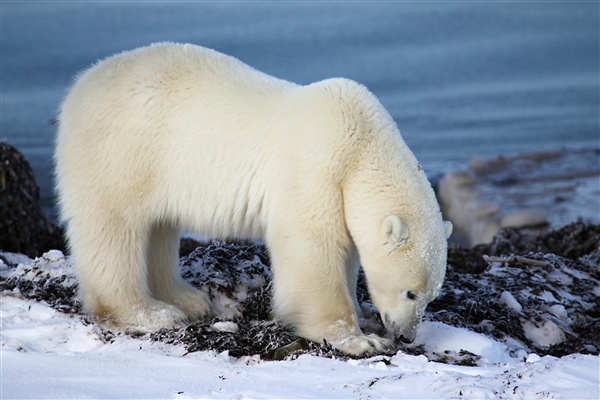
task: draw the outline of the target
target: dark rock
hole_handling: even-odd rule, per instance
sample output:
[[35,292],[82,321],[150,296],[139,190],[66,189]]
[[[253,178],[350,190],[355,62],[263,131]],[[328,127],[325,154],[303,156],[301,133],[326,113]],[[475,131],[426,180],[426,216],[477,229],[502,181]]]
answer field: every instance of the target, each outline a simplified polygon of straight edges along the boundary
[[39,204],[39,188],[36,183],[32,170],[27,160],[17,149],[5,142],[0,142],[0,249],[11,252],[23,253],[31,257],[39,256],[45,251],[52,249],[64,250],[65,246],[60,228],[48,221]]

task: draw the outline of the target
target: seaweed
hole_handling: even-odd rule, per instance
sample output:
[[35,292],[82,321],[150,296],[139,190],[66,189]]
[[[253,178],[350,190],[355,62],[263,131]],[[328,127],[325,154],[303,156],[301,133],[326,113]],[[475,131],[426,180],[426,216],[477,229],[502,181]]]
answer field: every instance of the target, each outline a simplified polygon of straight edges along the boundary
[[[600,226],[577,221],[559,229],[537,234],[511,229],[501,230],[490,244],[468,248],[453,246],[449,248],[446,279],[440,296],[427,307],[425,320],[437,321],[483,334],[506,342],[515,341],[540,355],[597,354],[600,346],[600,299],[597,295],[600,285]],[[273,319],[271,311],[271,276],[267,249],[260,244],[214,242],[207,244],[188,242],[188,248],[196,248],[180,259],[183,278],[210,295],[213,303],[222,298],[230,301],[234,310],[227,310],[209,320],[196,322],[179,329],[164,329],[142,336],[145,340],[184,346],[187,352],[211,350],[221,352],[226,351],[233,357],[260,355],[265,360],[291,359],[303,353],[342,359],[356,358],[342,354],[327,343],[319,344],[298,337],[291,328]],[[86,323],[96,323],[83,314],[77,294],[77,282],[68,264],[61,269],[47,268],[54,261],[42,257],[29,264],[16,266],[3,259],[6,266],[0,275],[0,285],[3,295],[17,295],[38,301],[43,301],[59,311],[79,316]],[[539,327],[549,320],[565,331],[566,340],[549,346],[542,346],[528,338],[523,324],[526,320]],[[432,354],[419,345],[399,345],[401,350],[414,355],[424,354],[433,361],[464,365],[477,365],[478,357],[467,352]],[[365,276],[360,273],[356,296],[366,307],[370,305]],[[523,309],[515,310],[500,300],[503,292],[509,292]],[[564,306],[565,316],[557,317],[552,314],[552,306]],[[237,329],[225,330],[218,328],[223,321],[231,321]],[[109,343],[115,334],[99,326],[105,340]],[[369,323],[376,331],[382,327],[376,314]]]

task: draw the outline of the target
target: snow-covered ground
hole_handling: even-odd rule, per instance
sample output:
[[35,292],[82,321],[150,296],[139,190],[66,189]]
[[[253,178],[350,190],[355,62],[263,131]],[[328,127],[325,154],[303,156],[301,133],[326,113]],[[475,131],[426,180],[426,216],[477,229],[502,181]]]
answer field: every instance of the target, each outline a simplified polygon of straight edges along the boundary
[[[187,353],[185,347],[123,335],[108,338],[97,325],[91,324],[79,315],[63,314],[46,303],[23,298],[19,291],[3,291],[1,298],[1,398],[324,398],[442,398],[599,399],[600,359],[599,355],[572,355],[558,358],[514,351],[514,347],[468,330],[457,328],[438,322],[424,322],[420,327],[416,342],[423,345],[429,354],[458,354],[465,351],[479,356],[476,366],[460,366],[429,361],[425,355],[413,356],[399,352],[393,356],[378,356],[361,360],[339,360],[307,355],[284,361],[263,361],[257,356],[236,358],[212,351]],[[74,276],[69,261],[54,250],[37,261],[51,277],[64,276],[67,288]],[[10,264],[21,263],[16,269],[0,261],[0,271],[4,279],[19,274],[26,277],[35,262],[25,257],[2,253]]]
[[481,366],[473,367],[457,366],[431,362],[424,356],[410,356],[400,352],[392,357],[374,357],[369,359],[342,361],[306,355],[291,361],[260,361],[259,357],[232,358],[225,353],[201,352],[186,354],[183,348],[118,335],[112,343],[104,343],[96,333],[93,325],[84,325],[81,319],[57,312],[45,304],[10,296],[2,296],[2,398],[324,398],[531,398],[598,399],[599,356],[575,355],[559,358],[529,355],[526,361],[518,361],[511,357],[505,346],[484,336],[438,323],[424,323],[420,329],[418,341],[438,351],[455,351],[466,350],[482,356],[487,361]]

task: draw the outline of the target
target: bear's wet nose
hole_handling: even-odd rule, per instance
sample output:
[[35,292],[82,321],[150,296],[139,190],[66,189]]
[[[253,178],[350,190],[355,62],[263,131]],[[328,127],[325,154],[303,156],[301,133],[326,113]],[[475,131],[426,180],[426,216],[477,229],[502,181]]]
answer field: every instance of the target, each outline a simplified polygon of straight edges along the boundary
[[414,342],[414,337],[412,338],[407,338],[406,336],[402,335],[400,335],[397,339],[402,342],[406,344],[410,344]]
[[406,344],[409,344],[414,342],[416,335],[416,328],[409,331],[405,329],[401,329],[401,327],[396,321],[392,319],[386,314],[383,321],[389,335],[393,337],[396,342],[400,341]]

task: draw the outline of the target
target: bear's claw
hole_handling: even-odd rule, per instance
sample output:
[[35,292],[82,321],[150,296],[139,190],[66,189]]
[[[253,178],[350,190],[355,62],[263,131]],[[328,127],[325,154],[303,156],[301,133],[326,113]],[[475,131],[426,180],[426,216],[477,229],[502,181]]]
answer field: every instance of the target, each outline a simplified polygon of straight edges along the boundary
[[210,308],[210,300],[207,294],[187,284],[180,284],[174,289],[169,297],[162,300],[174,305],[185,313],[190,322],[201,320],[209,314]]
[[155,300],[144,306],[133,309],[126,315],[118,316],[116,323],[126,331],[133,333],[147,333],[164,328],[168,329],[177,328],[187,325],[189,320],[186,314],[176,307],[161,301]]
[[396,346],[392,340],[386,339],[373,334],[368,335],[358,335],[347,337],[343,339],[335,341],[336,340],[330,342],[335,348],[345,353],[355,355],[392,354],[396,352]]

